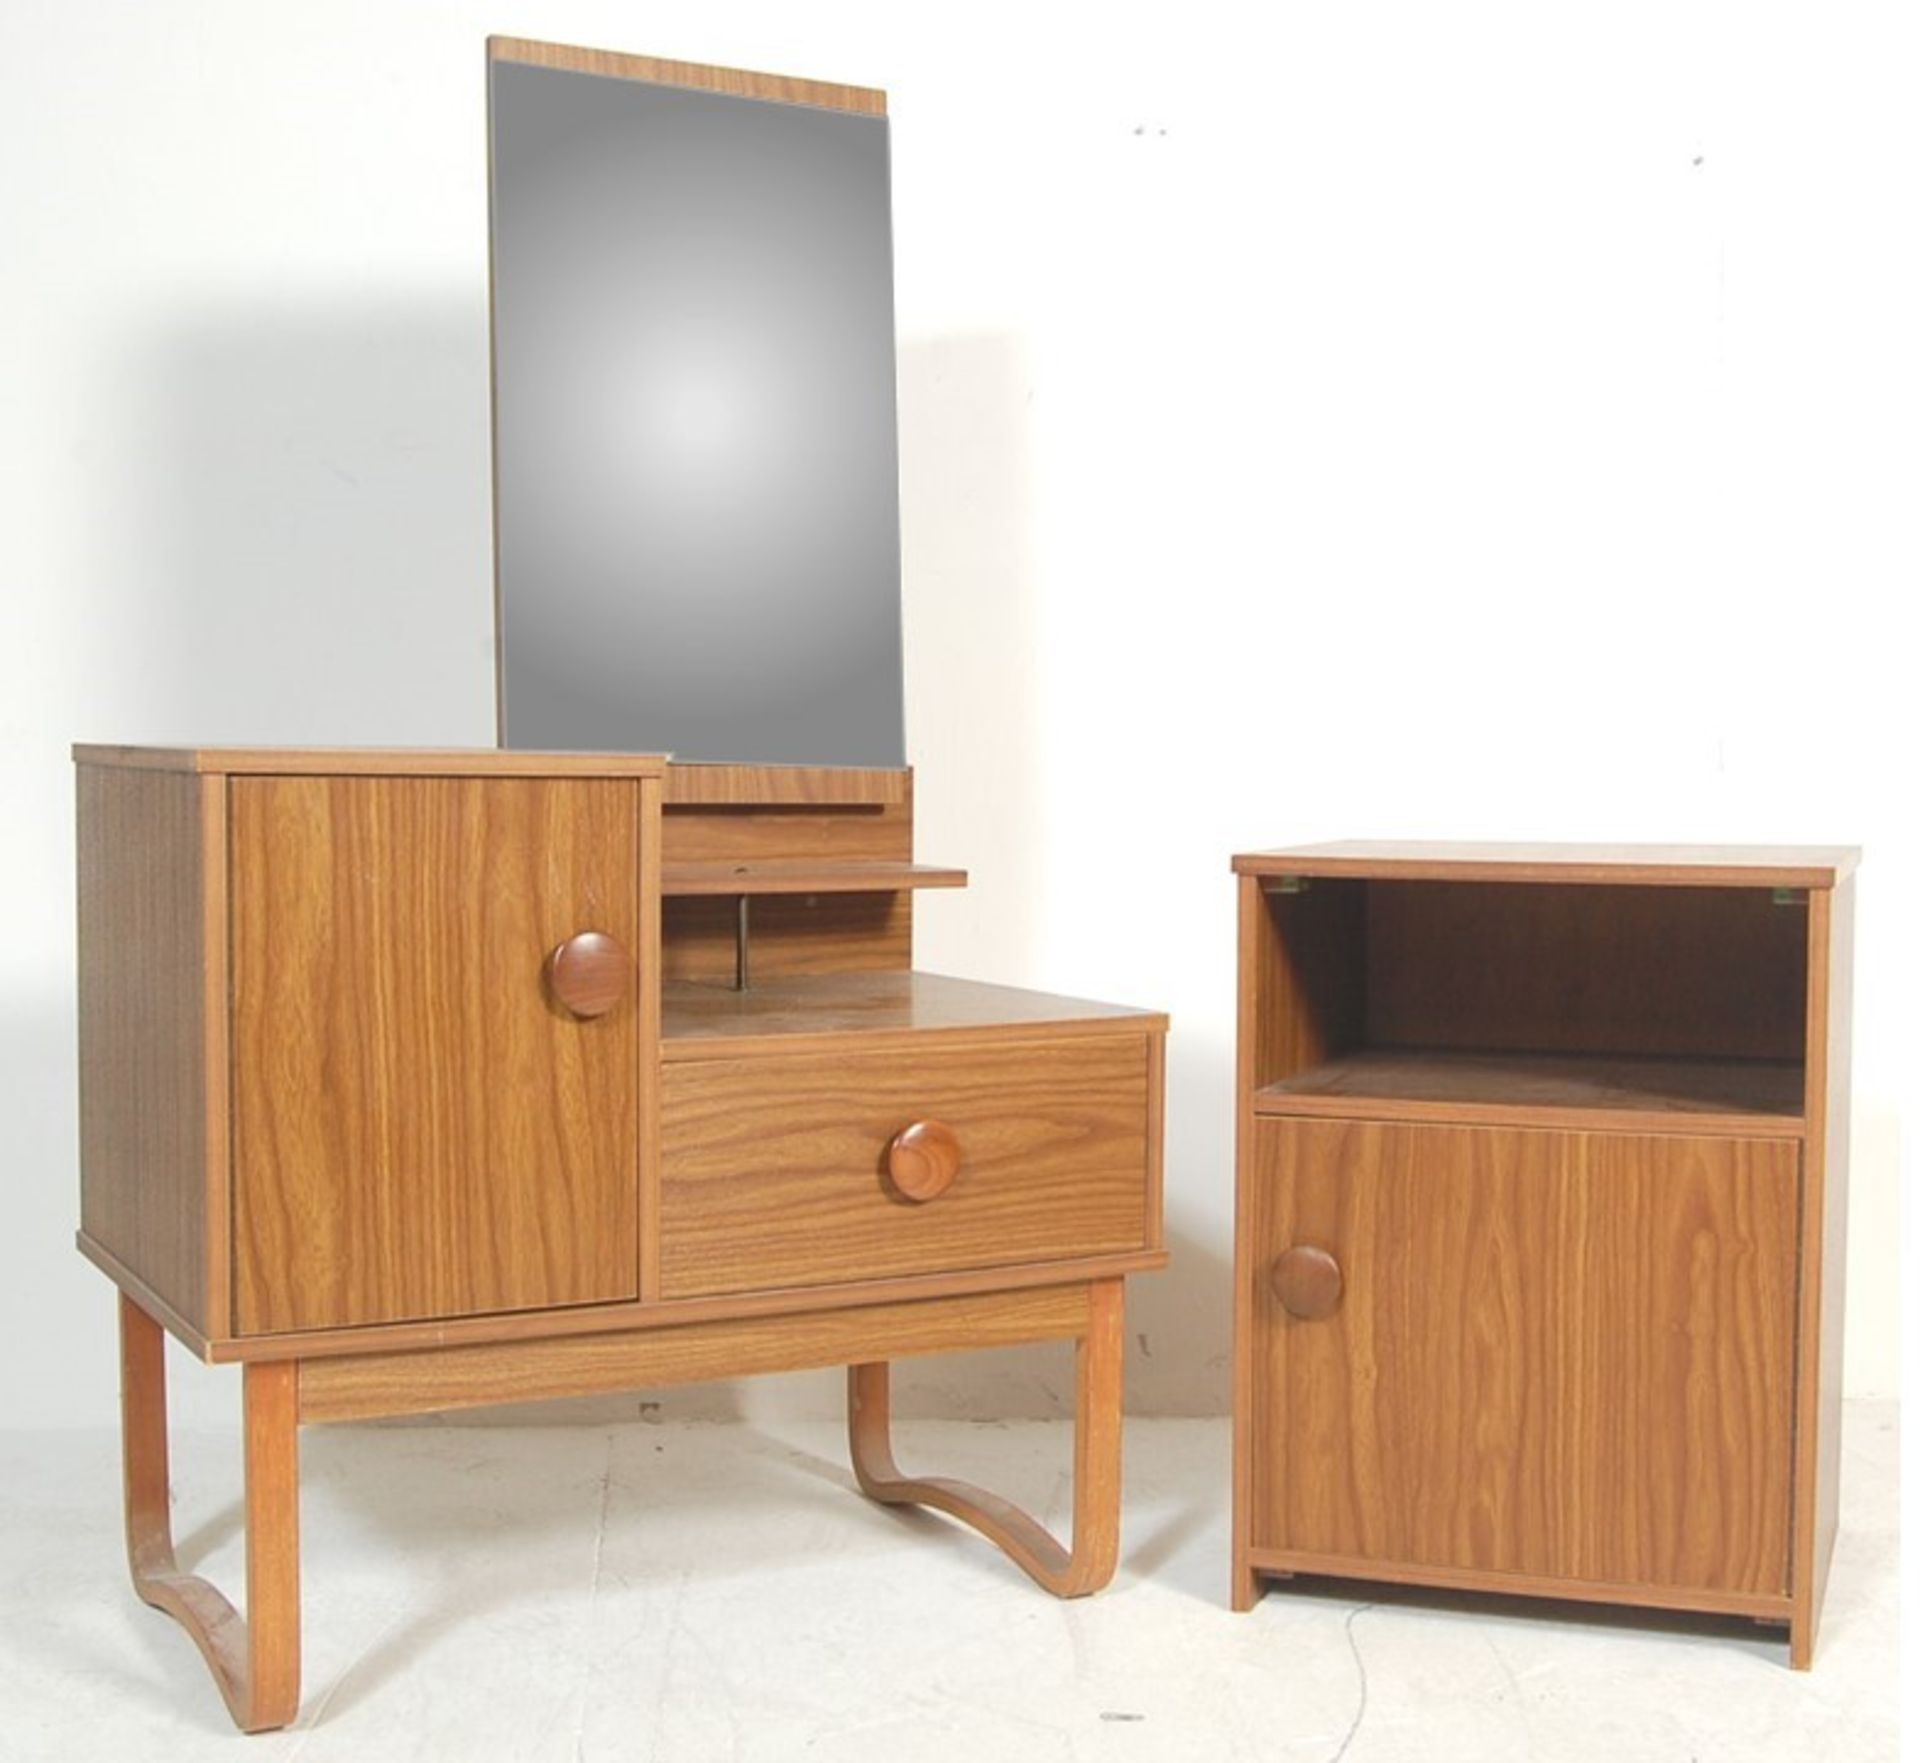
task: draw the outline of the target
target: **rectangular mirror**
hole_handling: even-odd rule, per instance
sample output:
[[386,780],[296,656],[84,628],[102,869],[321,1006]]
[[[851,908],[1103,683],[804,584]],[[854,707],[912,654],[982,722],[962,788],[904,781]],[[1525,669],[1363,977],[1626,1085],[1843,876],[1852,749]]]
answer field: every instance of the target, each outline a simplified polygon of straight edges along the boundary
[[518,748],[665,751],[693,760],[886,767],[904,764],[888,127],[882,93],[495,39],[489,46],[489,91],[496,553],[501,745]]

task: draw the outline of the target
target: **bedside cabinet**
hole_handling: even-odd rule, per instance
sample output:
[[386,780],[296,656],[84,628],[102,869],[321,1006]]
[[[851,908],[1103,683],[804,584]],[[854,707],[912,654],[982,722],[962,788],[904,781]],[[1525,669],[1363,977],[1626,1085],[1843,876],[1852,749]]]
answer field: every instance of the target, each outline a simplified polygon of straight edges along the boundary
[[1348,844],[1240,856],[1233,1607],[1251,1608],[1263,1581],[1312,1574],[1738,1614],[1790,1627],[1792,1664],[1809,1665],[1837,1513],[1853,851]]
[[[1164,1265],[1160,1181],[1163,1016],[913,971],[912,894],[965,883],[964,872],[913,863],[909,772],[679,764],[639,754],[78,748],[81,1250],[119,1287],[127,1537],[136,1591],[189,1629],[242,1728],[284,1726],[298,1709],[300,1670],[298,1430],[303,1425],[845,1365],[856,1484],[876,1501],[936,1507],[981,1531],[1047,1591],[1079,1597],[1109,1580],[1118,1551],[1124,1277]],[[1049,1340],[1075,1343],[1077,1392],[1071,1544],[1002,1498],[950,1479],[903,1476],[888,1439],[892,1359]],[[179,1570],[170,1531],[163,1329],[203,1360],[244,1366],[246,1618],[208,1581]]]

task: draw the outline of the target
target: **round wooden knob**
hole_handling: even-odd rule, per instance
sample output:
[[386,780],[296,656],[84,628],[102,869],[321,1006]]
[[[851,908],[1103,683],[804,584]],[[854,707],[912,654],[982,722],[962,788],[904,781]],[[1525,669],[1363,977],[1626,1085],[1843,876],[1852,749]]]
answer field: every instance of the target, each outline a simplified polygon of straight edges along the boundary
[[1318,1320],[1331,1314],[1338,1307],[1344,1285],[1339,1264],[1329,1251],[1310,1245],[1298,1245],[1287,1250],[1274,1262],[1270,1277],[1273,1291],[1289,1314],[1304,1320]]
[[887,1148],[886,1166],[890,1183],[900,1196],[916,1203],[925,1203],[946,1192],[960,1174],[961,1148],[956,1132],[937,1120],[916,1121],[895,1134]]
[[609,1012],[626,994],[631,968],[629,957],[619,941],[604,933],[590,930],[578,933],[557,946],[546,959],[545,971],[548,988],[559,1003],[578,1018],[594,1018]]

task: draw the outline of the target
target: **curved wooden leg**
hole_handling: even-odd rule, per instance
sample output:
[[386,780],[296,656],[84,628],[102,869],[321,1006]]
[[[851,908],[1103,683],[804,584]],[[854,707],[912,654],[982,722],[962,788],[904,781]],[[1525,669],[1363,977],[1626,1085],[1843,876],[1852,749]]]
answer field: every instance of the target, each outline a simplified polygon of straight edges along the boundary
[[1063,1599],[1088,1595],[1109,1583],[1118,1560],[1124,1321],[1122,1281],[1115,1279],[1091,1284],[1089,1330],[1078,1342],[1073,1541],[1070,1552],[1026,1512],[1000,1497],[957,1479],[904,1477],[893,1460],[890,1433],[890,1365],[884,1361],[849,1367],[849,1435],[854,1472],[864,1494],[887,1504],[917,1504],[943,1511],[987,1536],[1040,1585]]
[[120,1300],[123,1445],[128,1554],[134,1587],[141,1599],[179,1620],[200,1647],[236,1725],[249,1733],[286,1726],[298,1712],[300,1668],[298,1537],[297,1365],[293,1362],[248,1364],[244,1374],[247,1571],[247,1616],[244,1620],[225,1596],[205,1579],[180,1571],[175,1558],[170,1519],[164,1338],[160,1325],[123,1293]]

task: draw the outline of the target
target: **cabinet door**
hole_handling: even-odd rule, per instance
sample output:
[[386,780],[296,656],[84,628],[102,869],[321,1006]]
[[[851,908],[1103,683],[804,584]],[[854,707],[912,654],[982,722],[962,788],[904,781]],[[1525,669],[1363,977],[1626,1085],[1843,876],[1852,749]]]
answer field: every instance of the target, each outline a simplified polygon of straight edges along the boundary
[[[1247,1197],[1254,1363],[1253,1547],[1300,1556],[1632,1586],[1779,1594],[1787,1589],[1799,1148],[1796,1141],[1436,1127],[1275,1119],[1256,1124]],[[1317,1320],[1294,1313],[1276,1290],[1275,1263],[1299,1246],[1327,1250],[1340,1269],[1338,1297]],[[1310,1313],[1330,1302],[1326,1263],[1297,1258],[1293,1304]]]
[[620,780],[262,777],[230,784],[235,1312],[241,1333],[371,1324],[633,1298],[637,1291],[637,1088],[640,1041],[637,975],[603,1015],[578,1018],[551,998],[542,970],[550,950],[584,929],[610,934],[630,956],[639,949],[638,785]]

